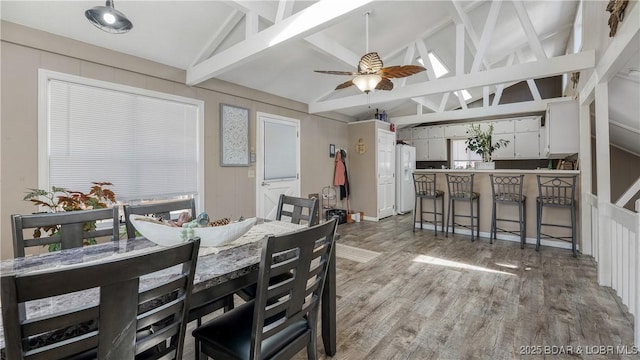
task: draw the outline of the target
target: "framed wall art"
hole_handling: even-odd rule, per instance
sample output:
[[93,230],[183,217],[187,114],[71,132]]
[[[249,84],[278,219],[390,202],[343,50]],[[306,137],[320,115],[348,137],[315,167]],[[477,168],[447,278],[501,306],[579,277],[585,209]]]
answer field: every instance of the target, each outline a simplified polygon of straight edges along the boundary
[[220,104],[220,140],[221,166],[248,166],[250,154],[249,151],[249,109],[225,104]]

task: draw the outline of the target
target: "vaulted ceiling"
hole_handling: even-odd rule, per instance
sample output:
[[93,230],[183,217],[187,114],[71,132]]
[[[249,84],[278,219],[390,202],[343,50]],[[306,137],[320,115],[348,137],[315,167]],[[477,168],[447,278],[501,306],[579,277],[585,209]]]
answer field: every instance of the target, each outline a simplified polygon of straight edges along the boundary
[[[310,113],[333,113],[352,120],[371,118],[375,108],[384,109],[400,126],[443,119],[447,110],[460,109],[458,117],[473,117],[479,110],[467,109],[467,104],[494,94],[498,99],[504,88],[521,81],[527,81],[533,99],[516,111],[513,106],[486,106],[482,111],[488,116],[509,113],[542,111],[550,100],[541,98],[534,80],[590,68],[595,65],[595,53],[591,51],[574,54],[568,47],[579,3],[575,1],[534,1],[524,0],[502,1],[373,1],[369,0],[273,1],[115,1],[115,7],[130,18],[135,27],[127,34],[115,35],[103,32],[89,24],[84,15],[85,9],[105,4],[101,1],[18,1],[2,0],[0,16],[5,20],[186,70],[185,84],[193,85],[215,78],[308,104]],[[426,62],[427,71],[405,78],[393,80],[395,87],[392,91],[376,91],[366,96],[353,86],[340,90],[332,90],[339,84],[349,80],[348,76],[321,74],[313,70],[356,71],[358,60],[368,51],[377,51],[386,66],[411,64],[418,65],[418,58],[426,59],[432,51],[449,72],[438,79],[430,62]],[[629,81],[637,95],[639,77],[625,68],[619,81]],[[463,101],[456,95],[466,89],[472,97]],[[627,67],[637,69],[638,55]],[[370,13],[368,31],[365,26],[365,12]]]

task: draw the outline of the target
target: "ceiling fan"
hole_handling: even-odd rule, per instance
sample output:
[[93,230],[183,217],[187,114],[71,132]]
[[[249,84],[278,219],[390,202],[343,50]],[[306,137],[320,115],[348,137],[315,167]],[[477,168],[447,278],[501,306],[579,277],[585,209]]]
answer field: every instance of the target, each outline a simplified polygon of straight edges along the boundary
[[359,61],[357,72],[339,71],[314,70],[315,72],[336,75],[344,75],[355,76],[354,78],[338,85],[335,90],[343,89],[353,85],[355,85],[362,91],[368,94],[372,89],[381,90],[392,90],[394,86],[390,78],[400,78],[410,76],[426,70],[423,66],[410,65],[383,67],[383,63],[377,52],[368,52],[368,20],[369,12],[365,13],[366,41],[367,52]]

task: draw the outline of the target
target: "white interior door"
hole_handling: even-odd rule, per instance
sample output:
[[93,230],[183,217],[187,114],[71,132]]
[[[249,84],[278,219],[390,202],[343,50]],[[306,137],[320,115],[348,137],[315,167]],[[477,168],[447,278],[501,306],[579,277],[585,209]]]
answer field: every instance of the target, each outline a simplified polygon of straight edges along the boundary
[[377,160],[378,184],[378,194],[377,198],[378,206],[378,219],[394,215],[395,205],[395,133],[378,129]]
[[274,220],[280,194],[285,194],[291,196],[300,196],[300,147],[299,130],[300,124],[299,120],[263,113],[257,113],[256,176],[256,216]]

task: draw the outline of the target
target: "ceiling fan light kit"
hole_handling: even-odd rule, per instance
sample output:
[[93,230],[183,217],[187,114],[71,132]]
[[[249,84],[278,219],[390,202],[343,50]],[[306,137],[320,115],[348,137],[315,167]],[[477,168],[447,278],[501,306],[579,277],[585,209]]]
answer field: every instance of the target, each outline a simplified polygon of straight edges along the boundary
[[375,89],[377,85],[381,82],[382,78],[381,76],[374,74],[369,74],[367,75],[359,75],[355,77],[352,81],[361,91],[368,94],[371,91]]
[[85,11],[85,15],[92,24],[98,28],[106,32],[117,34],[127,33],[129,31],[133,28],[132,22],[121,12],[114,8],[114,4],[112,0],[107,0],[105,6],[97,6]]
[[338,85],[335,90],[343,89],[355,84],[363,93],[368,94],[373,90],[392,90],[394,86],[390,78],[400,78],[410,76],[426,70],[424,66],[411,65],[383,67],[383,63],[377,52],[369,52],[368,48],[368,19],[370,12],[365,12],[366,46],[367,53],[361,57],[357,68],[357,72],[343,71],[339,71],[313,70],[316,72],[335,75],[345,75],[356,76],[350,80]]

